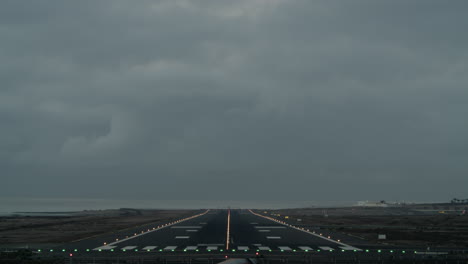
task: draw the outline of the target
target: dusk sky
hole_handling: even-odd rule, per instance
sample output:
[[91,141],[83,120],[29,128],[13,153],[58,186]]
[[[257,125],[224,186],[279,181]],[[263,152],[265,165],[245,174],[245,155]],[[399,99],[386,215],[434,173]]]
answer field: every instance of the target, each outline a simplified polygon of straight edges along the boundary
[[448,201],[453,198],[468,198],[468,1],[395,0],[341,1],[277,0],[199,1],[195,0],[139,1],[65,1],[1,0],[0,6],[0,197],[79,198],[185,200],[387,200]]

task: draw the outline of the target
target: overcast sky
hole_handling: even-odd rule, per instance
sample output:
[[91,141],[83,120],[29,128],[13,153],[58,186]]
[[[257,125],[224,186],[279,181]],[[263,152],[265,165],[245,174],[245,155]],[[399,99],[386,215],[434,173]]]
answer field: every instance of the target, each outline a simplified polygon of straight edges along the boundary
[[468,199],[468,1],[395,0],[343,1],[276,0],[214,1],[119,1],[42,1],[2,0],[0,6],[0,197],[15,197],[232,200],[449,200],[455,197]]

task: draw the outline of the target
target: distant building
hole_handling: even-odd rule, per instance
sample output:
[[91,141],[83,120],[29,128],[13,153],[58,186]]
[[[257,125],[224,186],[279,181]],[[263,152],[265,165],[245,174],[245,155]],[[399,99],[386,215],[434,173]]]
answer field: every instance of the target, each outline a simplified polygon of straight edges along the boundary
[[369,201],[359,201],[357,204],[357,206],[366,207],[388,207],[389,205],[384,201],[375,202]]

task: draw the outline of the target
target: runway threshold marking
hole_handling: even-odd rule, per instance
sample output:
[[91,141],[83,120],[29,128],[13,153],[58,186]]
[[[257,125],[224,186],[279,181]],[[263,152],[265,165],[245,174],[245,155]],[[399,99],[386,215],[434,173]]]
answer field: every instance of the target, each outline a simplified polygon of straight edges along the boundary
[[152,250],[158,247],[156,246],[147,246],[141,249],[144,250]]
[[199,246],[187,246],[185,249],[185,250],[190,251],[196,250],[198,247]]
[[127,246],[123,248],[121,249],[123,250],[131,250],[137,248],[137,246]]
[[281,237],[279,236],[268,236],[265,238],[270,239],[281,239]]
[[94,250],[110,250],[116,247],[117,246],[113,246],[105,245],[107,246],[103,246],[93,249]]
[[350,246],[349,248],[349,246],[343,247],[344,246],[340,247],[341,249],[346,250],[352,250],[361,251],[363,250],[355,247]]
[[310,247],[306,246],[299,246],[298,248],[304,251],[309,251],[314,250]]
[[230,209],[228,209],[227,223],[227,227],[226,242],[226,250],[229,250],[230,233]]
[[[353,250],[361,251],[361,249],[357,248],[347,244],[334,240],[330,238],[324,237],[320,235],[314,233],[307,230],[290,225],[283,222],[279,222],[279,221],[273,218],[261,215],[262,214],[258,214],[249,209],[248,211],[252,214],[269,220],[280,224],[306,233],[320,238],[326,240],[340,245],[344,247],[351,248],[353,248]],[[260,227],[256,227],[254,228],[258,228]]]
[[188,239],[191,237],[187,236],[175,236],[175,239]]
[[196,218],[206,214],[211,210],[209,209],[204,212],[200,214],[185,218],[185,219],[173,222],[174,223],[164,225],[158,228],[154,228],[154,229],[149,231],[126,238],[118,240],[114,242],[105,244],[104,246],[98,247],[92,250],[97,250],[101,249],[106,246],[112,246],[125,241],[141,236],[145,235],[152,232],[158,231],[165,228],[170,227],[174,225],[178,224],[182,222]]
[[319,247],[320,249],[328,251],[333,250],[333,248],[325,246],[321,246],[323,247]]
[[287,246],[280,246],[278,247],[280,250],[287,251],[291,251],[293,250],[289,247]]

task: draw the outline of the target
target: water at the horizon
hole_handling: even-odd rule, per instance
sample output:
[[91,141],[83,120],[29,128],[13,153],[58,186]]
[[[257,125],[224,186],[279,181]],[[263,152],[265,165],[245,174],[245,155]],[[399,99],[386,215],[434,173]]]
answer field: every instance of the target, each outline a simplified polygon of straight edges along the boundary
[[355,201],[324,201],[320,202],[314,201],[231,201],[189,200],[128,200],[106,199],[74,199],[66,198],[62,199],[54,198],[0,198],[0,214],[4,215],[16,212],[64,212],[88,210],[96,210],[126,208],[153,209],[192,209],[209,208],[213,209],[226,208],[250,208],[254,209],[259,208],[277,209],[284,208],[315,207],[340,206],[349,206],[355,204]]

